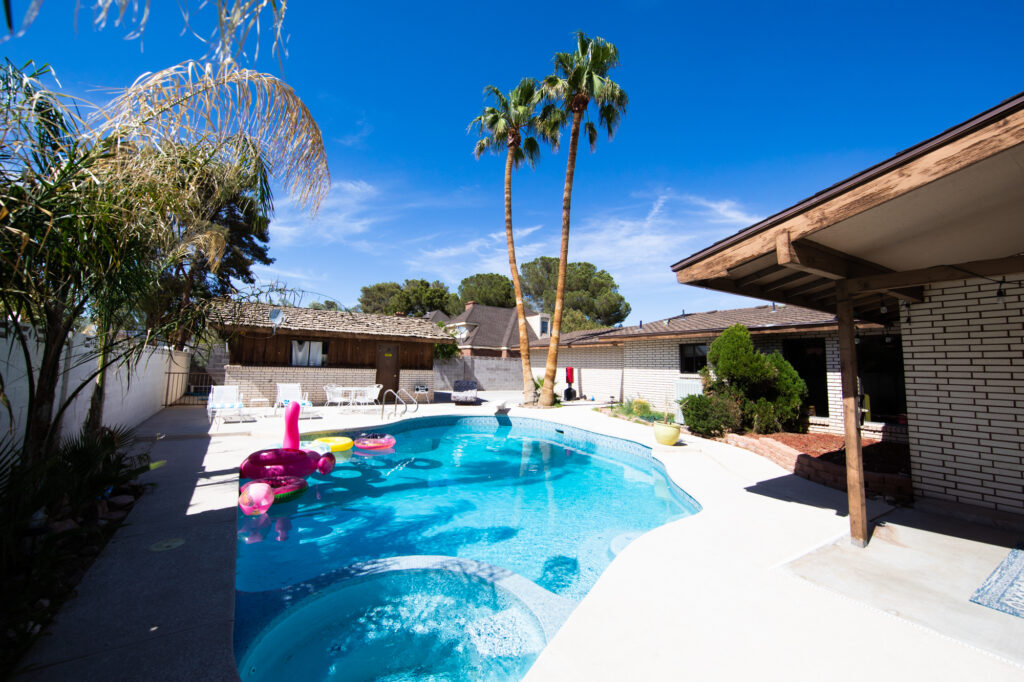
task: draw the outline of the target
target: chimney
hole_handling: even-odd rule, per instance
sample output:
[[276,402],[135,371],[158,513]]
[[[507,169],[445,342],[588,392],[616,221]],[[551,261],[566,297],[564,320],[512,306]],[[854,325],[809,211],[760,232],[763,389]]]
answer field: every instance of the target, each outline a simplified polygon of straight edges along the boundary
[[476,302],[472,300],[466,302],[465,306],[465,310],[468,311],[476,304]]
[[683,308],[679,317],[682,319],[685,319],[686,317],[686,312]]

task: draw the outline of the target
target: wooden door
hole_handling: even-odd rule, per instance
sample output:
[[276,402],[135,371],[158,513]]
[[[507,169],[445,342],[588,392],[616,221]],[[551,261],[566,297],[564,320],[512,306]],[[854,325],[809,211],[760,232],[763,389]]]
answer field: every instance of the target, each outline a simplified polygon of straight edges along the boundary
[[397,392],[399,385],[399,343],[378,343],[376,357],[376,383],[383,385],[382,394],[389,389]]

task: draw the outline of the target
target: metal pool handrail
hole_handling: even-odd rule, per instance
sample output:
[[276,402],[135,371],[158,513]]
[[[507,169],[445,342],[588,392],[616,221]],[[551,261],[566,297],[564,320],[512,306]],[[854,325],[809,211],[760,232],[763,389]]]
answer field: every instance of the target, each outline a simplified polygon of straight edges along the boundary
[[409,393],[406,389],[400,388],[397,393],[401,394],[404,393],[408,398],[410,402],[414,405],[412,412],[414,413],[418,412],[419,403],[413,395]]
[[398,402],[401,402],[403,406],[403,411],[401,416],[405,416],[408,411],[408,404],[399,396],[397,392],[391,389],[387,389],[381,397],[381,419],[383,419],[386,406],[386,398],[388,394],[392,394],[396,400],[394,410],[391,416],[394,417],[398,416]]

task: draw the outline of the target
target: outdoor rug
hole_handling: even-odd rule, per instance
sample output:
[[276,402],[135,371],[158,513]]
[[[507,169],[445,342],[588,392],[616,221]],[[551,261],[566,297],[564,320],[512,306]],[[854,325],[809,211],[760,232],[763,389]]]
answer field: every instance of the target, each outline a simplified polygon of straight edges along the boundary
[[970,600],[975,603],[1019,617],[1024,618],[1024,543],[1016,546],[994,571],[976,591]]

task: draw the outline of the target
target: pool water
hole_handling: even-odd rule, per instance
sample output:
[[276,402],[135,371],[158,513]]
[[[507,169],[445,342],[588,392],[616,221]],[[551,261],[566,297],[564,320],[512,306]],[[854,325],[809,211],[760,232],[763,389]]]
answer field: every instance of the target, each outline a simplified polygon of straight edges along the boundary
[[[642,532],[698,511],[699,505],[668,479],[646,446],[537,420],[503,417],[434,417],[407,421],[379,428],[397,437],[395,449],[378,455],[341,457],[332,474],[310,476],[310,489],[296,501],[272,506],[267,515],[252,518],[239,515],[235,648],[243,679],[274,679],[302,669],[299,679],[519,679],[574,603],[584,596],[617,553]],[[382,570],[382,559],[426,556],[473,560],[472,578],[448,570]],[[532,599],[529,606],[495,585],[498,573],[532,581],[548,599]],[[285,659],[267,652],[280,648],[289,652]]]

